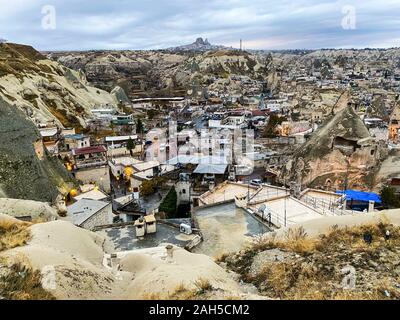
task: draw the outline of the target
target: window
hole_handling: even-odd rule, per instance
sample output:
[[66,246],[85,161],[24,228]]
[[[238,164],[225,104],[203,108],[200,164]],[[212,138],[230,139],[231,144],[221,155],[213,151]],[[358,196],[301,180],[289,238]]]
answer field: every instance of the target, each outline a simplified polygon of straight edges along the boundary
[[184,189],[182,189],[182,194],[186,194],[186,190]]

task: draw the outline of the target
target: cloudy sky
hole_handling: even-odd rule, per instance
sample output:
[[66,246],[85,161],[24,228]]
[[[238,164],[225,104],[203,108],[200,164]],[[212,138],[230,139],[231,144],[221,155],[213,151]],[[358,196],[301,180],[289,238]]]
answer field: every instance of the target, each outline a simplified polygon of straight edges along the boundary
[[0,0],[0,37],[12,42],[29,44],[40,50],[134,49],[156,49],[192,43],[196,37],[208,38],[211,43],[237,47],[241,37],[247,49],[329,48],[400,47],[400,0],[291,0],[137,0]]

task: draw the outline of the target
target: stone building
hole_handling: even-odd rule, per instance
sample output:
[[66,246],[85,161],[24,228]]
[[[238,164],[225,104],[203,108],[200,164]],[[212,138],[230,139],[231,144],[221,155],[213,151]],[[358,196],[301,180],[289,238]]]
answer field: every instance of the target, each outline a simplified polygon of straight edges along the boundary
[[103,225],[111,224],[113,220],[112,213],[112,207],[111,203],[96,200],[88,199],[81,199],[67,208],[68,210],[68,214],[71,218],[73,223],[77,226],[90,230],[93,230],[95,227]]
[[400,133],[399,135],[400,127],[400,104],[398,103],[397,103],[392,113],[390,118],[389,129],[389,140],[395,143],[400,142]]

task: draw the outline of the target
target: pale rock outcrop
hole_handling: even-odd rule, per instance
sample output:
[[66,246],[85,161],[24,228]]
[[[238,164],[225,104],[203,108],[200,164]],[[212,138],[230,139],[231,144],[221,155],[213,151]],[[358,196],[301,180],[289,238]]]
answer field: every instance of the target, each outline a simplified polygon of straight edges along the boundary
[[52,207],[46,203],[36,201],[16,199],[0,198],[0,213],[8,215],[18,219],[22,219],[27,218],[30,220],[36,220],[49,221],[56,220],[58,217],[57,210]]

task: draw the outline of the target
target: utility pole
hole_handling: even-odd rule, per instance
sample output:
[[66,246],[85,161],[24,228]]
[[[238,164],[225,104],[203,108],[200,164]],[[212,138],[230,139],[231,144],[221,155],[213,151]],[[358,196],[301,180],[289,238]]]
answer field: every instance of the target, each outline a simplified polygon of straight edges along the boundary
[[[345,180],[344,178],[343,189],[343,195],[342,199],[346,197],[346,193],[348,185],[348,178],[350,165],[350,161],[347,156],[346,158],[347,166]],[[344,207],[347,202],[342,200],[342,214],[343,216],[343,211],[347,208],[344,208]]]
[[285,176],[284,181],[285,194],[284,201],[284,225],[286,228],[287,224],[287,214],[286,203],[287,193],[286,182],[286,178]]
[[249,204],[250,200],[250,179],[248,179],[247,182],[248,186],[247,199],[247,204]]
[[349,161],[348,157],[346,157],[347,166],[346,175],[344,183],[344,192],[346,192],[348,187],[348,179],[349,173],[350,163],[350,159]]

